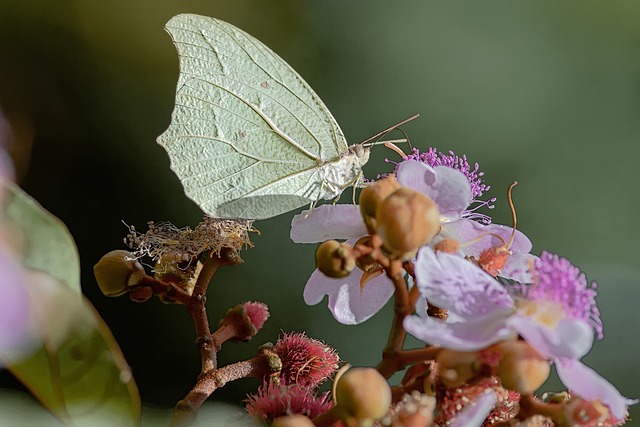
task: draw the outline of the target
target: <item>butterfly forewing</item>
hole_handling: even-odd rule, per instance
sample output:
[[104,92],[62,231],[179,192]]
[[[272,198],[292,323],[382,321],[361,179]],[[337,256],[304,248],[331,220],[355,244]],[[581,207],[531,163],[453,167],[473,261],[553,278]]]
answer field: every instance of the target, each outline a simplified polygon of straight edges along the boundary
[[[169,154],[173,169],[181,180],[188,196],[210,215],[259,219],[277,215],[318,199],[322,193],[322,182],[317,170],[323,162],[335,160],[347,151],[347,144],[335,120],[319,98],[292,68],[258,40],[225,22],[195,15],[178,15],[167,23],[167,30],[172,36],[180,57],[180,75],[176,95],[176,104],[169,129],[157,139]],[[279,206],[266,206],[276,201]]]

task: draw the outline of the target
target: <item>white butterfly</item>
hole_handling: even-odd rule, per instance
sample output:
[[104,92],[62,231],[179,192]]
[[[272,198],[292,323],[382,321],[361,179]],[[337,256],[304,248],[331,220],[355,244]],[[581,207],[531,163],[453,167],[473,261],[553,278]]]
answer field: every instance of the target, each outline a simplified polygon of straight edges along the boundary
[[170,126],[158,139],[158,143],[166,149],[171,161],[171,167],[183,184],[187,196],[193,200],[210,216],[227,218],[266,219],[322,199],[333,199],[349,186],[360,184],[362,167],[369,159],[370,146],[359,144],[349,147],[339,126],[325,105],[304,80],[282,59],[258,40],[228,23],[216,19],[183,13],[171,19],[166,26],[176,46],[180,59],[180,73],[176,93],[176,101]]

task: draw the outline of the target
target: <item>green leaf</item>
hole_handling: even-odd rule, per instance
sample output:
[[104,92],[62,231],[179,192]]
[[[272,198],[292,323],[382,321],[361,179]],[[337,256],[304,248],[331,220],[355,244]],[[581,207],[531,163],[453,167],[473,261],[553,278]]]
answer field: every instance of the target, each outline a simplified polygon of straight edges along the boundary
[[3,180],[6,192],[3,199],[3,211],[1,215],[5,228],[11,230],[10,243],[21,258],[25,268],[45,272],[76,292],[81,293],[80,280],[80,265],[79,256],[72,237],[64,223],[48,212],[39,204],[12,183]]
[[36,350],[29,356],[9,365],[8,369],[57,417],[66,424],[85,425],[107,421],[111,425],[135,425],[139,423],[140,411],[139,394],[130,369],[109,329],[88,301],[79,294],[79,265],[77,251],[72,239],[64,225],[13,184],[3,183],[3,210],[4,218],[0,218],[0,236],[7,236],[8,244],[17,254],[24,267],[24,276],[29,296]]

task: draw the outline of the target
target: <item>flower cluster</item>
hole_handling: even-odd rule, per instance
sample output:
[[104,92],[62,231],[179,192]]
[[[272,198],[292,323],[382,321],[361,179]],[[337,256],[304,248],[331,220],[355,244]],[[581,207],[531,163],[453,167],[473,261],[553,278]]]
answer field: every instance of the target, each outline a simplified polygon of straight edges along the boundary
[[[416,150],[397,164],[394,173],[370,184],[361,193],[358,205],[324,205],[296,216],[292,221],[291,238],[296,243],[321,243],[316,256],[318,269],[310,277],[303,292],[307,304],[318,304],[327,294],[328,305],[336,320],[347,325],[365,322],[395,296],[396,318],[378,370],[386,377],[409,366],[402,383],[392,389],[397,410],[392,408],[388,420],[392,425],[406,425],[397,414],[408,415],[399,406],[422,395],[435,396],[434,415],[420,425],[491,425],[517,419],[552,425],[622,425],[627,418],[627,406],[636,402],[622,396],[612,385],[581,362],[596,339],[603,339],[603,325],[596,302],[596,284],[587,282],[585,275],[567,259],[544,250],[539,256],[531,254],[532,242],[516,228],[516,218],[509,187],[509,201],[513,215],[513,226],[492,224],[489,217],[468,207],[489,188],[477,163],[472,170],[465,156],[445,155],[431,148],[424,154]],[[543,401],[534,394],[546,380],[553,365],[570,394],[560,401]],[[428,345],[423,349],[404,350],[404,338],[408,332]],[[489,205],[494,199],[479,205]]]

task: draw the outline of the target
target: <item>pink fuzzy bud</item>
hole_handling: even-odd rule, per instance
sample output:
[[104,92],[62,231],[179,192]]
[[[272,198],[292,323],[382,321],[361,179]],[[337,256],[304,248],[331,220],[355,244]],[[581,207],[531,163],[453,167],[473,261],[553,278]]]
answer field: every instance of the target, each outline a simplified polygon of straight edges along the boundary
[[267,305],[261,302],[246,302],[242,304],[242,305],[246,311],[248,317],[253,325],[257,330],[261,329],[266,321],[270,315]]
[[339,357],[333,348],[322,342],[308,337],[303,333],[284,333],[277,342],[274,349],[282,361],[281,379],[284,384],[296,384],[301,386],[314,387],[323,382],[334,374],[338,367]]

